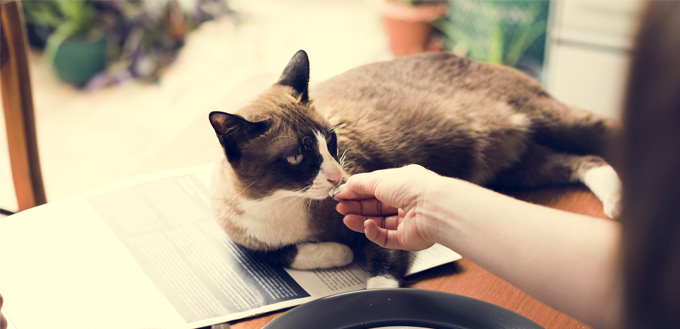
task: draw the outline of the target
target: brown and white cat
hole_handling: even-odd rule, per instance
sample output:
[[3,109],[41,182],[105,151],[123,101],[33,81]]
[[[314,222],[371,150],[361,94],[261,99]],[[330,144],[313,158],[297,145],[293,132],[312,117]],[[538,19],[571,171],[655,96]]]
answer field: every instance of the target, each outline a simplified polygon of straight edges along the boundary
[[535,81],[512,68],[476,62],[446,53],[429,53],[362,66],[330,79],[309,90],[309,59],[303,50],[292,57],[278,81],[248,105],[234,113],[211,112],[209,118],[226,155],[216,166],[210,193],[214,213],[222,228],[237,243],[278,264],[298,269],[326,268],[347,265],[355,259],[365,264],[370,276],[368,287],[397,287],[407,268],[408,253],[401,251],[383,249],[345,227],[328,192],[352,174],[416,163],[446,176],[462,178],[481,185],[520,188],[581,182],[588,186],[603,203],[608,215],[616,215],[620,193],[618,176],[602,157],[620,129],[617,121],[564,105],[553,98]]

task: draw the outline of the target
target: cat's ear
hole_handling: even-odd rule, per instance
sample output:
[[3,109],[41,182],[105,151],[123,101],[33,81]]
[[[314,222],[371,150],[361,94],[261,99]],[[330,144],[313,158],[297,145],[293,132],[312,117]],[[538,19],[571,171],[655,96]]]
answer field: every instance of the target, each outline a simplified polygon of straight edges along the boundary
[[292,87],[294,90],[293,96],[297,98],[300,102],[304,102],[308,101],[308,90],[310,69],[309,66],[309,60],[307,54],[304,50],[299,50],[291,59],[282,73],[278,82],[278,84]]
[[257,122],[251,122],[238,115],[216,111],[209,113],[209,120],[220,142],[224,148],[228,159],[231,163],[236,163],[240,160],[241,154],[239,146],[242,142],[260,135],[268,129],[269,125],[267,121]]
[[234,137],[238,136],[250,138],[260,134],[268,128],[268,124],[266,121],[258,122],[250,122],[241,116],[218,111],[214,111],[209,114],[210,123],[218,136],[232,136]]
[[216,135],[219,137],[226,135],[234,131],[246,120],[239,116],[227,113],[216,111],[214,111],[209,114],[209,119],[212,126],[215,131]]

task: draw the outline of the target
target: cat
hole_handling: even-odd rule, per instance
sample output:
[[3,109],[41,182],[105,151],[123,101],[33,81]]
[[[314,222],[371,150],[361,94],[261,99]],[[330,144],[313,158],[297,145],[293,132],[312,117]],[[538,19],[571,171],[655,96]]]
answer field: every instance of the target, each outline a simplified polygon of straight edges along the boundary
[[236,243],[277,264],[296,269],[311,269],[344,266],[355,260],[364,265],[369,274],[368,288],[399,287],[408,265],[408,252],[384,249],[370,242],[363,235],[346,229],[328,193],[352,174],[417,163],[442,175],[464,179],[480,185],[507,188],[526,188],[579,182],[588,186],[602,202],[606,213],[614,217],[618,210],[620,184],[616,173],[604,158],[608,147],[620,132],[619,121],[565,105],[552,98],[536,81],[512,68],[473,61],[444,52],[422,54],[361,66],[309,88],[310,69],[308,55],[302,50],[294,55],[276,82],[250,103],[233,114],[215,111],[208,116],[226,156],[215,165],[210,191],[212,209],[219,224]]

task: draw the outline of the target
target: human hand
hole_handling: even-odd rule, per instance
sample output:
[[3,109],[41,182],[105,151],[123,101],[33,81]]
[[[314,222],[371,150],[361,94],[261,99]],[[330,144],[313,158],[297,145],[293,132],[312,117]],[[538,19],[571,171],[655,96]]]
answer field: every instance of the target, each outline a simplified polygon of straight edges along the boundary
[[442,199],[441,186],[447,179],[418,165],[410,165],[402,168],[390,169],[355,175],[350,178],[333,197],[339,201],[336,210],[345,216],[343,220],[347,227],[357,232],[364,233],[368,239],[382,247],[414,251],[428,248],[435,243],[438,209],[444,205],[436,201]]
[[1,313],[3,304],[3,298],[1,293],[0,296],[0,329],[5,329],[8,327],[8,323],[7,320],[3,314]]

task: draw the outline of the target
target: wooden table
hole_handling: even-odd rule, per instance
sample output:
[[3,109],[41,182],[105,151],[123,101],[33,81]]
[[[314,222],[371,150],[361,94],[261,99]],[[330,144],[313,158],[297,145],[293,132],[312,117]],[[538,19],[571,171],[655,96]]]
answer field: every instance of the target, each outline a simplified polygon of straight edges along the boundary
[[[531,297],[522,291],[488,272],[465,258],[455,263],[446,265],[407,277],[406,287],[436,290],[468,296],[492,303],[516,312],[536,322],[546,328],[589,328],[572,318],[551,308]],[[576,186],[550,188],[528,191],[517,191],[508,193],[519,199],[564,210],[598,217],[605,218],[601,204],[597,198],[584,187]],[[235,322],[231,324],[232,329],[260,329],[284,311],[281,311]]]

